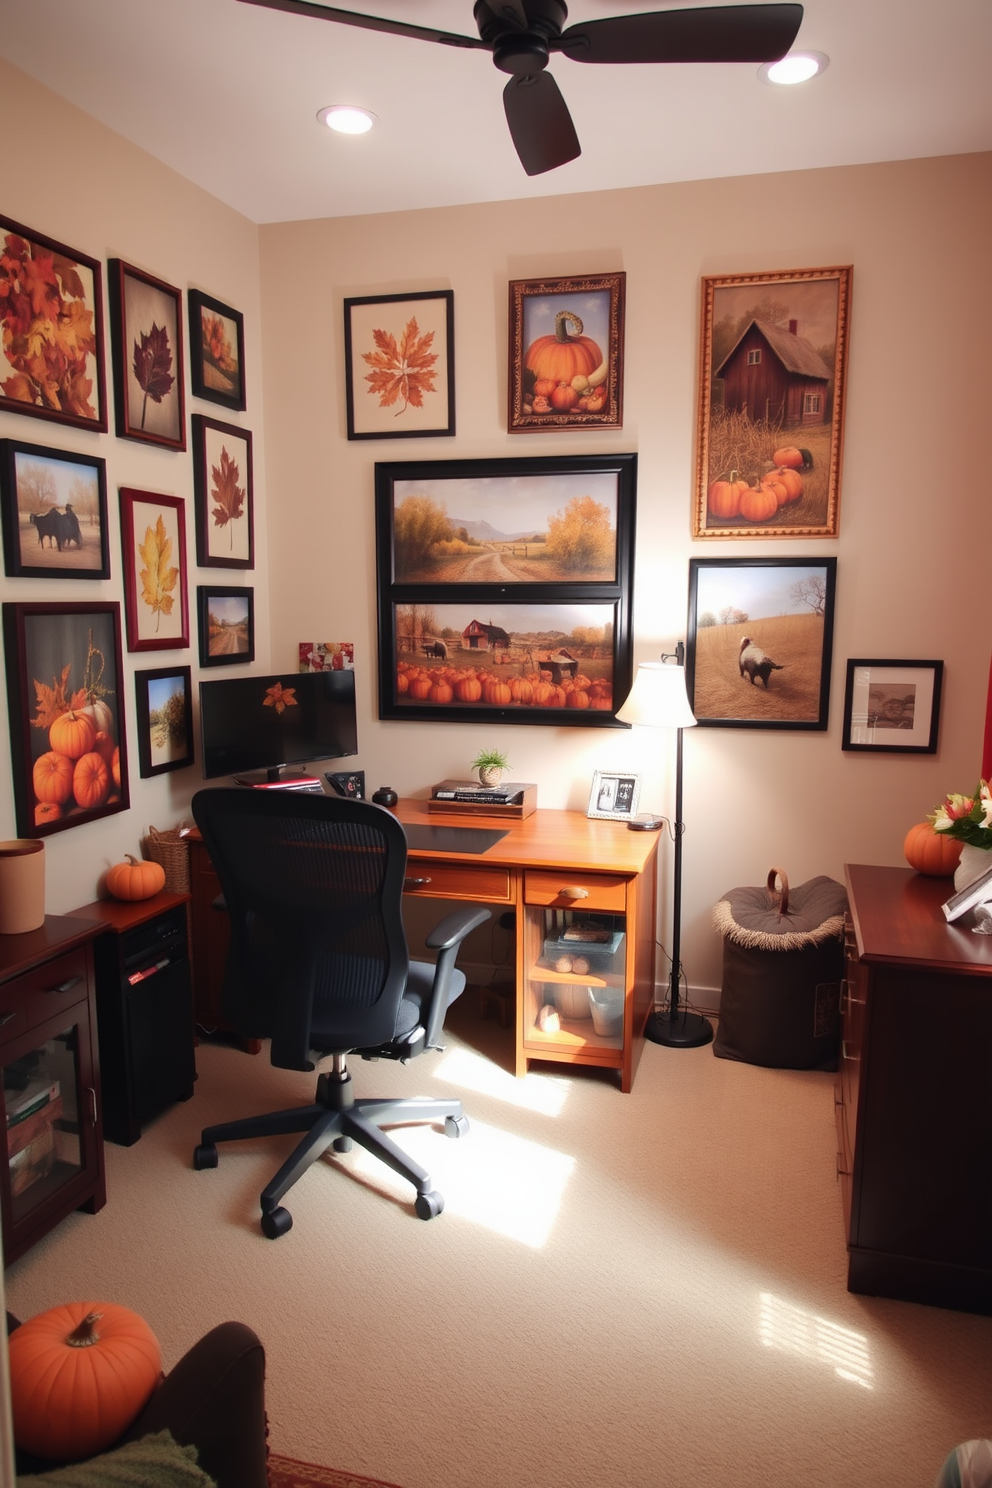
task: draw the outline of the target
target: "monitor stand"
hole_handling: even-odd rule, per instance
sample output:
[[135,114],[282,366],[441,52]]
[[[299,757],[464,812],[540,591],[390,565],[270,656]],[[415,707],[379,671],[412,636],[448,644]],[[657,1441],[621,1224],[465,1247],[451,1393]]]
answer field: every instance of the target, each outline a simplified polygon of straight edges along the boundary
[[248,787],[267,789],[311,789],[315,785],[320,787],[320,780],[316,777],[299,771],[285,770],[281,767],[272,767],[266,770],[237,775],[231,777],[235,784]]

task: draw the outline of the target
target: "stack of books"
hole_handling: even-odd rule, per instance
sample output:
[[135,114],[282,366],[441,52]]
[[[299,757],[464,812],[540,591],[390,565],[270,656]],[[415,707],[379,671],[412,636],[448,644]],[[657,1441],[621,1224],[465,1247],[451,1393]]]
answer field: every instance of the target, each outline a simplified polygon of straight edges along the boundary
[[483,815],[520,818],[530,816],[537,808],[537,785],[531,783],[509,782],[496,787],[486,787],[469,781],[445,780],[432,787],[428,810],[434,812],[441,811],[458,814]]
[[16,1197],[50,1172],[55,1160],[55,1123],[63,1113],[59,1081],[30,1080],[23,1090],[5,1089],[7,1141],[11,1194]]

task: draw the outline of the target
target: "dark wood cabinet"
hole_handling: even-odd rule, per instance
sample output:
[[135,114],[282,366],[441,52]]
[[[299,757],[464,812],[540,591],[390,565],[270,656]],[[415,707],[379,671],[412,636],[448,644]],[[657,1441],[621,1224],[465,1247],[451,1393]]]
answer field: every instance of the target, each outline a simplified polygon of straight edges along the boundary
[[988,1073],[992,1039],[992,937],[974,934],[972,914],[948,925],[940,907],[952,891],[951,880],[928,878],[909,870],[853,865],[847,868],[849,904],[841,1057],[836,1084],[838,1158],[848,1242],[850,1290],[992,1315],[992,1085]]
[[0,935],[0,1058],[6,1113],[7,1161],[0,1164],[0,1199],[5,1263],[16,1260],[75,1208],[97,1212],[106,1202],[100,1082],[95,1022],[95,979],[93,942],[103,931],[99,925],[68,917],[48,916],[40,929],[19,935]]

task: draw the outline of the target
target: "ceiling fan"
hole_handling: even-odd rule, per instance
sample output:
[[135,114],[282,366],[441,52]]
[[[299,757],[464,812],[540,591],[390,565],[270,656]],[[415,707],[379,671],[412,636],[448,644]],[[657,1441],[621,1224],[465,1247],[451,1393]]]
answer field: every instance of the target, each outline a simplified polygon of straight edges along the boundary
[[490,50],[497,68],[511,75],[503,94],[505,112],[513,144],[526,173],[532,176],[552,170],[579,156],[581,149],[567,105],[552,75],[544,71],[553,51],[582,63],[763,63],[778,60],[791,48],[804,14],[800,3],[743,4],[606,17],[563,28],[568,15],[565,0],[476,0],[473,10],[479,38],[345,10],[313,0],[241,0],[249,4],[456,47]]

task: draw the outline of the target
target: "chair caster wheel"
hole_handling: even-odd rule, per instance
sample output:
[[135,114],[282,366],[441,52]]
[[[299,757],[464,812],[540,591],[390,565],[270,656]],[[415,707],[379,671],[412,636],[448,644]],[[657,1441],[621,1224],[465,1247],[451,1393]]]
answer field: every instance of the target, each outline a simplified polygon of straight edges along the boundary
[[415,1210],[418,1217],[426,1221],[438,1216],[443,1211],[444,1203],[442,1195],[435,1191],[427,1193],[418,1194],[415,1203]]
[[332,1145],[335,1152],[342,1153],[346,1153],[352,1150],[354,1144],[352,1138],[347,1136],[341,1136],[334,1139]]
[[263,1213],[261,1217],[261,1228],[264,1235],[268,1238],[274,1240],[287,1233],[292,1227],[293,1222],[291,1214],[285,1208],[279,1207],[271,1211]]
[[464,1136],[469,1130],[469,1122],[467,1117],[463,1116],[458,1117],[446,1116],[444,1124],[444,1134],[450,1138],[458,1138]]
[[195,1170],[214,1168],[218,1167],[218,1154],[217,1147],[213,1144],[200,1144],[195,1148],[193,1156],[193,1166]]

